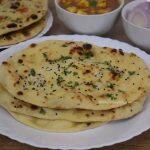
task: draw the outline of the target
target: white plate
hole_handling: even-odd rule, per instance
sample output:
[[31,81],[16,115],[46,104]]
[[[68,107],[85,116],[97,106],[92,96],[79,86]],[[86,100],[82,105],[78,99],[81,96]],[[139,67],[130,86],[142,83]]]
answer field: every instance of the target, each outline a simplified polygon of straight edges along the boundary
[[[53,22],[53,16],[51,11],[49,10],[47,14],[46,20],[46,24],[43,30],[38,34],[32,38],[31,39],[40,37],[47,33],[52,26]],[[0,49],[3,49],[8,48],[14,45],[17,45],[15,44],[11,44],[13,45],[4,46],[0,46]],[[21,41],[20,43],[22,43]]]
[[[93,129],[81,132],[73,133],[51,133],[39,131],[31,128],[20,123],[15,120],[4,110],[0,107],[0,133],[11,138],[23,143],[29,144],[37,147],[57,149],[85,149],[96,148],[110,145],[128,140],[142,133],[150,128],[150,101],[147,101],[146,105],[144,106],[144,110],[138,115],[130,119],[126,119],[126,120],[109,123],[100,127]],[[149,55],[137,48],[131,46],[125,43],[110,39],[103,38],[94,36],[76,35],[61,35],[55,36],[44,37],[27,41],[14,46],[0,53],[0,63],[5,60],[14,53],[23,49],[33,42],[36,43],[47,40],[66,40],[83,41],[92,43],[99,46],[104,46],[116,48],[120,48],[127,52],[133,52],[142,58],[147,64],[150,68],[150,55]]]

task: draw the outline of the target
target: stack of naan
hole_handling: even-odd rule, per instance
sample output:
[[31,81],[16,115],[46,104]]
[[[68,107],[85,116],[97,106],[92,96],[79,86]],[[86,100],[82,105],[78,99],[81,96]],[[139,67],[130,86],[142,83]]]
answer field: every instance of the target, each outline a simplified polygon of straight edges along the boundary
[[47,0],[0,0],[0,46],[7,46],[21,42],[26,40],[32,38],[41,32],[44,28],[46,24],[46,20],[47,6]]
[[150,71],[141,58],[132,53],[126,53],[119,49],[119,50],[106,47],[98,47],[87,43],[68,41],[55,41],[49,40],[37,44],[33,42],[28,48],[16,53],[1,64],[0,69],[0,81],[1,85],[0,90],[0,105],[6,109],[17,120],[27,125],[41,130],[59,132],[72,132],[84,130],[96,127],[107,122],[129,118],[139,113],[142,109],[147,96],[147,92],[150,88]]

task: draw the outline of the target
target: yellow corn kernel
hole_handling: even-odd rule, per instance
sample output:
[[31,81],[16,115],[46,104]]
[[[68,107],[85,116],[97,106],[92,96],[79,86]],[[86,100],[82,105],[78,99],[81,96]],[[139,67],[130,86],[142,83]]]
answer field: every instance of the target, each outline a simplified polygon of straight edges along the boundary
[[78,12],[77,11],[76,7],[72,6],[73,7],[68,7],[67,10],[72,13]]
[[97,11],[99,12],[97,13],[101,14],[108,13],[110,11],[107,9],[101,9]]
[[79,9],[77,12],[77,14],[81,14],[86,15],[87,13],[82,10]]
[[80,0],[79,5],[81,5],[85,7],[89,7],[89,2],[86,0]]
[[98,2],[98,7],[105,8],[107,7],[107,2],[100,2],[99,4]]

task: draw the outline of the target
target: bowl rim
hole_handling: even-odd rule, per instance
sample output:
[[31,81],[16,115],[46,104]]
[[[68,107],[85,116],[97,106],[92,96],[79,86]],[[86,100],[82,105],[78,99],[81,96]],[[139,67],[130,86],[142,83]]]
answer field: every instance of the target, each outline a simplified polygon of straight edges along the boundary
[[144,2],[147,2],[147,0],[141,0],[143,1],[135,0],[131,2],[130,2],[124,6],[124,8],[122,10],[121,15],[124,21],[128,24],[132,26],[141,30],[150,31],[150,28],[147,28],[139,26],[135,24],[128,20],[127,19],[125,16],[127,12],[127,10],[131,5],[136,4],[140,4]]
[[118,11],[123,8],[124,4],[125,4],[125,0],[118,0],[121,2],[120,6],[116,8],[116,9],[110,12],[102,14],[100,14],[88,15],[73,13],[68,11],[61,7],[58,2],[60,0],[54,0],[55,6],[57,7],[66,13],[68,13],[68,14],[82,17],[89,17],[93,16],[93,17],[97,16],[101,16],[108,15],[112,14]]

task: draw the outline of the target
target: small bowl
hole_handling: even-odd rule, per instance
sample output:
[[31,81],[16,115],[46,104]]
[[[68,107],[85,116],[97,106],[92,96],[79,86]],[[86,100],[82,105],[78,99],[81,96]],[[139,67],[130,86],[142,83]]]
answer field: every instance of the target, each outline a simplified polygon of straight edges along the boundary
[[59,4],[59,1],[61,0],[55,0],[55,5],[57,13],[57,14],[59,18],[68,28],[77,33],[86,34],[104,34],[110,30],[113,26],[116,20],[116,19],[120,12],[124,4],[124,0],[119,0],[120,4],[120,6],[116,9],[108,13],[103,14],[89,15],[83,15],[75,13],[72,13],[62,8]]
[[132,12],[132,9],[141,3],[145,2],[146,1],[148,0],[135,0],[135,1],[128,3],[122,10],[122,20],[124,29],[126,34],[131,41],[140,47],[144,49],[146,50],[144,51],[150,51],[150,29],[141,27],[134,24],[126,19],[127,13],[131,10]]

